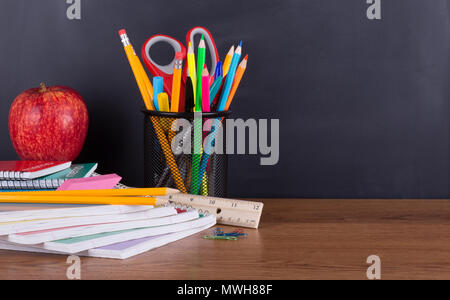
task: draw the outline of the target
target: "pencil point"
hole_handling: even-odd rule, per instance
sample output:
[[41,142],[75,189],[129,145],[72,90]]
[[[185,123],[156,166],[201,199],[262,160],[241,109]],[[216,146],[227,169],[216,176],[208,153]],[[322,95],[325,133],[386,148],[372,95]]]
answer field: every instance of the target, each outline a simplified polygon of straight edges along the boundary
[[209,76],[209,72],[208,71],[207,66],[205,63],[204,68],[202,74],[202,76]]
[[201,39],[199,44],[199,48],[206,48],[205,40],[203,39]]
[[245,69],[247,67],[248,55],[248,53],[244,58],[239,65],[240,67]]
[[233,44],[229,51],[227,55],[233,55],[235,50],[235,46]]
[[201,40],[204,40],[204,35],[202,33]]
[[242,43],[242,39],[239,44],[239,47],[242,47],[243,41]]

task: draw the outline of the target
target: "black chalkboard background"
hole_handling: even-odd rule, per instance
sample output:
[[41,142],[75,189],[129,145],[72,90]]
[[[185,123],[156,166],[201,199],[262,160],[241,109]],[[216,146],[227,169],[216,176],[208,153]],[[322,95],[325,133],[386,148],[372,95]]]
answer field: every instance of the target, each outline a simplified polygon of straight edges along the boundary
[[450,11],[449,0],[382,0],[382,20],[369,21],[366,16],[366,0],[263,0],[253,1],[231,0],[224,1],[210,0],[82,0],[82,20],[67,20],[65,0],[0,0],[0,160],[17,159],[8,136],[8,109],[14,98],[23,90],[37,86],[43,81],[50,85],[65,85],[73,87],[83,95],[89,108],[91,120],[88,138],[79,160],[85,162],[98,161],[102,173],[115,172],[123,176],[126,184],[137,186],[143,185],[143,132],[140,97],[116,30],[126,28],[135,47],[139,49],[148,37],[157,33],[164,33],[184,41],[187,31],[194,26],[204,26],[212,31],[222,58],[233,43],[244,40],[244,53],[249,53],[249,65],[232,109],[236,118],[280,118],[280,163],[275,166],[259,166],[259,156],[232,156],[230,163],[229,192],[232,197],[449,197],[449,71]]

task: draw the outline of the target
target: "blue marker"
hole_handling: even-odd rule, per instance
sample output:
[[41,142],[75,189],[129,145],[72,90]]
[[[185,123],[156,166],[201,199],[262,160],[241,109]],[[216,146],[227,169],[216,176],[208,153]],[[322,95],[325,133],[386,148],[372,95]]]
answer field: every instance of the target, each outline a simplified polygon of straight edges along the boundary
[[164,92],[163,87],[163,77],[155,76],[153,79],[153,100],[155,108],[158,111],[160,111],[159,106],[158,100],[158,96],[159,94]]

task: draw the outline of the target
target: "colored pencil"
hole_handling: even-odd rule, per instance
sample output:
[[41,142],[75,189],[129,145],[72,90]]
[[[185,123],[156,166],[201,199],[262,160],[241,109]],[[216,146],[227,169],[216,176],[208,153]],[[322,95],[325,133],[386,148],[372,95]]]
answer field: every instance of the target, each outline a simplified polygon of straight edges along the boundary
[[205,112],[210,112],[210,89],[209,80],[210,80],[208,71],[206,66],[205,64],[202,74],[202,111]]
[[203,150],[202,149],[202,127],[203,123],[201,114],[195,115],[193,123],[194,127],[194,135],[192,160],[191,183],[191,187],[190,194],[198,194],[198,183],[201,182],[201,177],[199,177],[199,168],[202,157]]
[[222,76],[223,78],[223,65],[221,61],[217,62],[216,68],[214,74],[211,74],[210,83],[210,85],[213,85],[214,81],[218,79],[217,78]]
[[223,79],[222,75],[221,77],[220,75],[214,82],[210,89],[210,105],[211,107],[222,85]]
[[198,49],[197,62],[197,73],[196,71],[197,77],[196,93],[195,100],[195,111],[197,112],[201,112],[202,110],[202,84],[201,75],[203,71],[203,68],[205,64],[206,45],[205,42],[203,34],[202,37],[200,41]]
[[[198,177],[198,173],[200,161],[202,156],[202,123],[203,125],[201,114],[200,117],[195,115],[194,122],[194,132],[193,153],[192,158],[191,193],[198,194],[197,183],[202,179]],[[198,49],[197,62],[197,81],[195,97],[195,103],[194,112],[202,112],[202,83],[201,76],[205,62],[206,47],[204,37],[202,34]]]
[[223,65],[223,75],[221,76],[225,77],[228,74],[231,63],[235,50],[235,46],[233,45],[230,49],[225,58]]
[[222,62],[218,62],[216,68],[214,75],[214,80],[217,80],[218,77],[223,77],[223,67]]
[[230,93],[238,65],[241,56],[242,50],[242,41],[241,41],[234,54],[230,67],[227,77],[226,76],[224,87],[220,98],[219,101],[217,110],[220,111],[224,111],[226,106],[227,101],[230,94]]
[[240,64],[236,72],[236,75],[232,86],[231,91],[226,104],[225,109],[226,110],[228,110],[232,102],[239,85],[242,78],[245,72],[247,66],[248,56],[247,54]]
[[196,78],[196,71],[195,56],[192,44],[189,42],[187,57],[188,67],[188,73],[191,79],[193,87],[194,100],[195,100],[196,90],[197,81]]

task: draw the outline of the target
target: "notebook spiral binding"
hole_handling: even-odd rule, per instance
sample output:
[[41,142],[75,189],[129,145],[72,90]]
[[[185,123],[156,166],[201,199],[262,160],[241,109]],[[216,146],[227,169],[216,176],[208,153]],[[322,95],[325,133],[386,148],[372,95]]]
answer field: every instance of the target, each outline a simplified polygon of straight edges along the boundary
[[23,173],[19,172],[7,171],[0,171],[0,180],[19,180],[23,179]]
[[0,181],[0,189],[7,190],[36,190],[55,189],[59,187],[65,180],[61,179],[45,180],[13,180],[9,179]]

